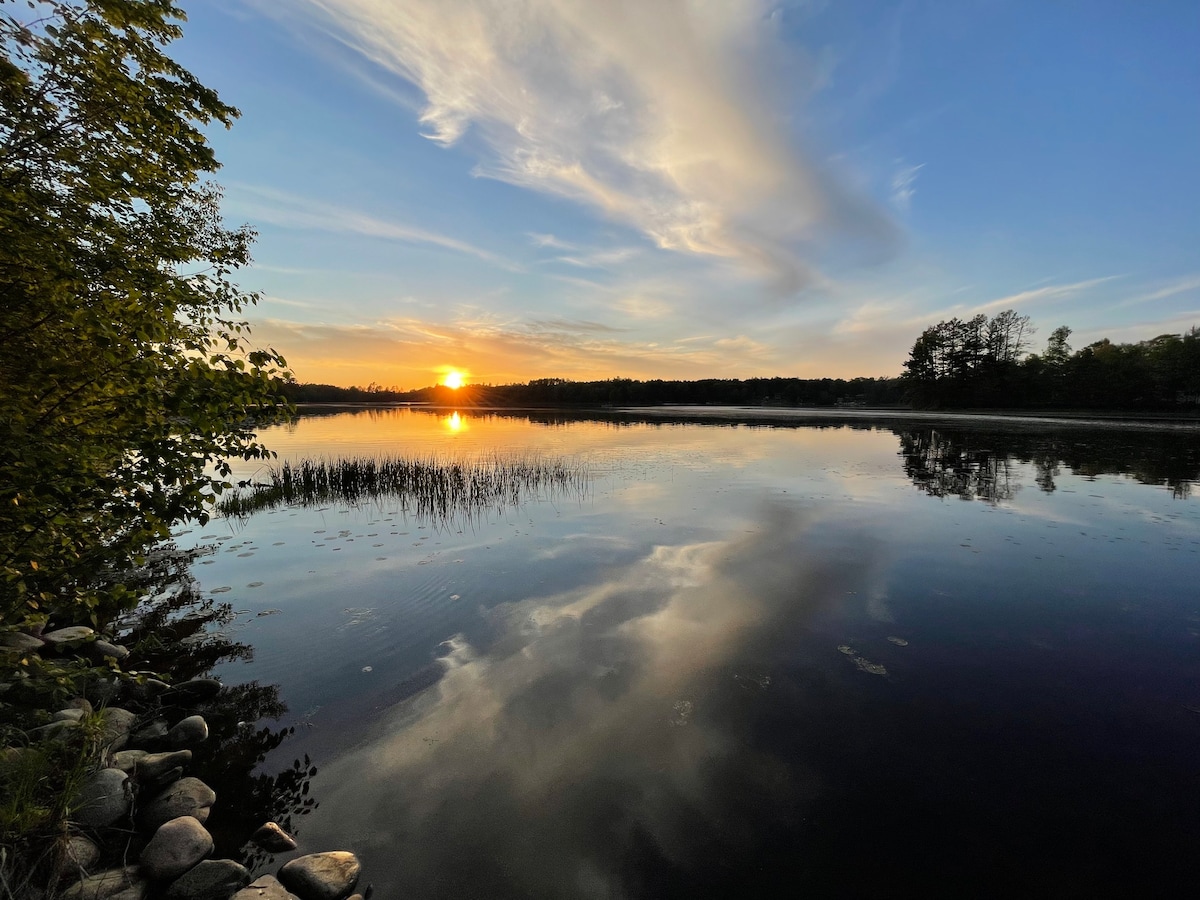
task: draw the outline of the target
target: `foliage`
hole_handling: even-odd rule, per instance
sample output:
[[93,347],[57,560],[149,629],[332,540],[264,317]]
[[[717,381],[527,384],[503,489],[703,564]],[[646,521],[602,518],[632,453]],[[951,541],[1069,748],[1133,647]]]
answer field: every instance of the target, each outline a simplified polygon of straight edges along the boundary
[[238,113],[166,55],[163,48],[179,36],[183,13],[169,0],[0,0],[0,319],[0,616],[7,625],[99,620],[135,598],[115,577],[180,519],[206,519],[206,506],[225,485],[229,458],[266,455],[254,436],[255,420],[278,409],[271,385],[285,363],[274,351],[251,348],[238,313],[256,299],[229,280],[234,270],[248,262],[252,231],[222,226],[218,189],[203,178],[219,167],[201,129],[215,123],[228,127]]
[[989,321],[982,314],[969,320],[950,319],[925,329],[911,348],[904,375],[913,405],[928,407],[984,407],[1143,410],[1195,410],[1200,403],[1200,331],[1195,328],[1181,335],[1167,334],[1132,344],[1114,344],[1106,338],[1073,353],[1068,341],[1072,331],[1065,325],[1052,331],[1043,354],[1022,357],[1033,329],[1027,318],[1008,310]]

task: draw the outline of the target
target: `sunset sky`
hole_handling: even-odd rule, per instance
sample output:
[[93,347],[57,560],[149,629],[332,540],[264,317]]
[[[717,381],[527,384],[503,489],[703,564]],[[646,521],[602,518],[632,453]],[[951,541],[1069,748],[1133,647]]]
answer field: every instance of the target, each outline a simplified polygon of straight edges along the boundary
[[941,319],[1015,307],[1037,324],[1036,350],[1057,325],[1069,324],[1076,349],[1102,337],[1131,342],[1200,324],[1200,4],[1192,0],[837,2],[705,0],[184,0],[190,20],[173,54],[244,114],[231,132],[213,132],[229,222],[257,228],[256,262],[238,281],[264,298],[249,314],[257,342],[281,350],[301,381],[421,387],[459,369],[473,382],[606,378],[895,375],[920,330]]

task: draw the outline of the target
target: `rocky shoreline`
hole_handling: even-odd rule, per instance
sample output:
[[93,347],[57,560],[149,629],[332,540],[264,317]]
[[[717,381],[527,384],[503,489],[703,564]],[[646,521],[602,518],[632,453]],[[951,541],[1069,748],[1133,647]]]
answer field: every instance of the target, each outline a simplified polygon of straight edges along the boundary
[[[275,873],[257,877],[235,859],[212,859],[216,841],[204,826],[218,797],[213,789],[189,773],[194,750],[209,739],[209,727],[200,711],[225,689],[213,678],[196,678],[173,685],[152,678],[119,676],[92,681],[83,693],[52,714],[50,723],[28,731],[28,745],[0,750],[8,761],[87,732],[97,750],[87,761],[90,772],[69,799],[66,827],[56,838],[38,884],[29,888],[31,900],[308,900],[367,900],[372,889],[355,894],[362,868],[354,853],[343,850],[308,853],[285,862]],[[40,635],[13,632],[3,637],[4,650],[18,654],[78,655],[98,661],[125,661],[130,651],[82,626],[73,626]],[[250,836],[250,842],[269,855],[295,852],[298,842],[277,823],[268,820]]]

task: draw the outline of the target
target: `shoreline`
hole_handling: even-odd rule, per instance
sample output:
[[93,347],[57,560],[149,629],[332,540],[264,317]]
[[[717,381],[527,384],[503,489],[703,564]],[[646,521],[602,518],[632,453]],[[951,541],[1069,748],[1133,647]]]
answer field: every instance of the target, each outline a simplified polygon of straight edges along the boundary
[[802,407],[709,405],[597,406],[476,406],[436,404],[419,402],[328,402],[295,404],[297,411],[302,413],[306,410],[377,410],[386,409],[451,410],[480,413],[521,412],[553,412],[602,415],[639,415],[658,418],[672,417],[745,422],[759,420],[784,422],[817,419],[874,420],[895,419],[930,422],[996,423],[1035,426],[1060,426],[1185,431],[1200,431],[1200,415],[1163,413],[1134,413],[1118,411],[989,409],[971,410],[920,410],[907,407]]

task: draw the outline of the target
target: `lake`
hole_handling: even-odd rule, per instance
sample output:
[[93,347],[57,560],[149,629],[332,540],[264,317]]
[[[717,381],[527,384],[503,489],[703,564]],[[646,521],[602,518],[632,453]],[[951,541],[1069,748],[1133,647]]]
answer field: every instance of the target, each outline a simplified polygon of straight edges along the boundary
[[259,768],[266,776],[295,767],[296,815],[289,819],[303,850],[354,849],[378,897],[695,897],[812,891],[826,895],[1143,895],[1196,884],[1200,853],[1200,430],[1097,423],[702,408],[585,414],[397,409],[320,412],[260,435],[284,459],[397,454],[474,460],[489,454],[566,459],[587,470],[586,488],[537,491],[469,514],[430,519],[390,498],[354,506],[282,507],[193,529],[178,541],[211,548],[193,568],[203,594],[232,604],[225,634],[253,648],[253,658],[223,662],[215,672],[227,684],[278,684],[286,731]]

